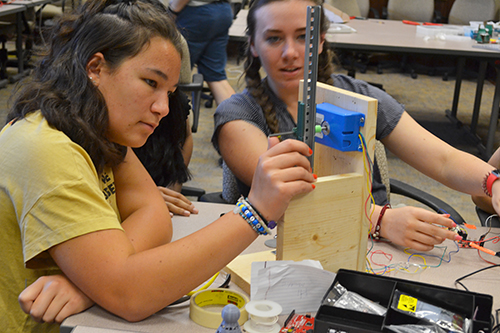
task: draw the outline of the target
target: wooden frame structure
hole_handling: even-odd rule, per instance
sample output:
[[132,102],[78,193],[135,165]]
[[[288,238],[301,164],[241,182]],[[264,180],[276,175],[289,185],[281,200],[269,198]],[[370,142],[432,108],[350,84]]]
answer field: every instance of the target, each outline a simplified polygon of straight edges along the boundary
[[[298,261],[309,259],[320,261],[324,269],[335,272],[340,268],[364,271],[368,236],[370,225],[368,217],[370,206],[366,201],[369,196],[369,185],[368,164],[362,152],[342,152],[317,143],[314,150],[314,171],[318,176],[316,188],[313,192],[295,197],[290,204],[283,219],[278,223],[276,257],[269,251],[239,256],[227,265],[225,270],[232,274],[234,283],[250,294],[251,263],[255,261],[282,260],[291,260]],[[360,132],[365,139],[367,152],[373,162],[374,156],[377,104],[375,99],[317,82],[316,95],[316,103],[329,103],[351,111],[359,112],[365,115],[364,126],[360,128]],[[299,88],[299,100],[302,100],[302,88]]]
[[[296,260],[313,259],[321,262],[324,269],[335,272],[340,268],[364,270],[366,247],[370,223],[365,213],[365,202],[369,195],[369,181],[367,172],[368,164],[362,152],[342,152],[320,144],[315,144],[314,171],[318,176],[315,190],[311,193],[294,198],[287,209],[283,220],[278,223],[276,260]],[[374,99],[317,82],[316,99],[317,104],[326,102],[349,110],[365,114],[365,125],[359,129],[367,144],[366,149],[372,160],[374,156],[377,103]],[[371,207],[367,203],[366,210]]]

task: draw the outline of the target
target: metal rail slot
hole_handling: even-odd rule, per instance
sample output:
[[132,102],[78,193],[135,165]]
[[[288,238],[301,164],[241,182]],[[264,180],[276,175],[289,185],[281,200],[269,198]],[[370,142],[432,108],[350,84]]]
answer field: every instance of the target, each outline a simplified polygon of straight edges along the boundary
[[318,65],[318,55],[320,32],[320,24],[321,6],[307,6],[306,48],[304,71],[303,104],[304,110],[302,120],[303,123],[298,127],[304,130],[303,131],[302,135],[302,139],[313,151],[313,155],[309,158],[312,168],[314,161],[314,148],[315,136],[316,114],[316,88]]

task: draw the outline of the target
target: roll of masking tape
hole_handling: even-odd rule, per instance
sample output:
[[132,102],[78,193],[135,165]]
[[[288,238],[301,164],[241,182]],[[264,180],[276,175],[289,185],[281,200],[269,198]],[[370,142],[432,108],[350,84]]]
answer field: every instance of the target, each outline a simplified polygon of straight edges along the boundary
[[233,304],[240,309],[240,317],[238,322],[241,326],[248,320],[248,314],[244,307],[249,301],[248,297],[236,291],[222,288],[218,288],[214,289],[209,289],[198,292],[191,297],[190,304],[190,318],[196,323],[202,326],[217,329],[222,321],[222,317],[221,315],[223,307],[229,304]]

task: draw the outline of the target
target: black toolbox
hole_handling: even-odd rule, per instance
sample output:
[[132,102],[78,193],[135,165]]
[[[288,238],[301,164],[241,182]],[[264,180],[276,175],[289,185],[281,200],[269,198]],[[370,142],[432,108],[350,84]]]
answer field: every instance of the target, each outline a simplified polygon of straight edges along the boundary
[[[491,295],[481,294],[407,280],[342,269],[339,269],[335,279],[322,301],[315,318],[314,333],[325,333],[390,332],[386,327],[390,325],[413,324],[421,324],[423,320],[409,314],[393,309],[391,305],[396,291],[406,293],[422,301],[452,312],[472,320],[470,333],[486,333],[491,332],[491,318],[493,298]],[[347,289],[387,308],[385,315],[377,315],[340,308],[328,305],[325,300],[337,282]]]

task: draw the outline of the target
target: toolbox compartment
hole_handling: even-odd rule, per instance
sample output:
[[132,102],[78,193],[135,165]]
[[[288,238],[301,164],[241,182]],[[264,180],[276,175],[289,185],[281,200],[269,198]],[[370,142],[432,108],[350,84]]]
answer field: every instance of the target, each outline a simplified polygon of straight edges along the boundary
[[[315,317],[314,333],[339,333],[392,332],[385,327],[394,324],[421,324],[424,319],[393,309],[391,305],[396,290],[408,294],[417,299],[452,312],[472,320],[472,333],[491,332],[491,315],[493,299],[491,295],[481,294],[428,284],[390,277],[374,275],[356,271],[340,269],[332,285],[328,290]],[[360,295],[387,308],[386,314],[382,316],[335,307],[323,303],[337,282],[350,291]]]

